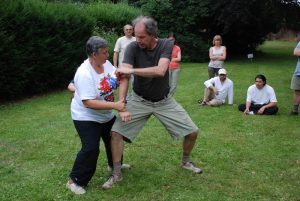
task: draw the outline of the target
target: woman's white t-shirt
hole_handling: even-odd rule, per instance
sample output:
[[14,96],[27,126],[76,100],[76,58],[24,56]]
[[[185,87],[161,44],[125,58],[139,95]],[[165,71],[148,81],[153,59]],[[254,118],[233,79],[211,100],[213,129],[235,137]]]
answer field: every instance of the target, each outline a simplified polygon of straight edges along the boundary
[[76,89],[71,105],[71,114],[73,120],[84,121],[93,121],[103,123],[110,121],[114,116],[113,110],[98,110],[92,109],[85,107],[82,101],[85,100],[93,99],[104,101],[114,101],[114,91],[117,86],[117,82],[115,74],[115,67],[107,60],[104,66],[104,72],[100,74],[97,73],[91,65],[89,59],[86,59],[77,70],[74,79],[74,84]]

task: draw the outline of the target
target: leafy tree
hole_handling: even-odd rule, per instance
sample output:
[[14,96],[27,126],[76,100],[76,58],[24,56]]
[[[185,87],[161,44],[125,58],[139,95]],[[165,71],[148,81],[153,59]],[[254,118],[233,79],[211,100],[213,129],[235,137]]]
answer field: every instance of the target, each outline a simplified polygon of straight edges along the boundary
[[207,55],[208,43],[203,36],[207,34],[203,32],[205,19],[208,17],[208,1],[204,0],[200,2],[197,0],[188,0],[184,1],[178,0],[162,0],[158,1],[154,0],[141,0],[140,3],[143,10],[150,15],[153,16],[158,23],[160,33],[159,34],[160,37],[164,37],[170,32],[174,32],[177,36],[177,40],[181,47],[183,54],[183,59],[191,61],[201,61],[205,60],[207,56],[205,57],[200,55]]
[[231,0],[204,0],[200,1],[196,0],[188,0],[184,1],[176,0],[129,0],[128,3],[135,6],[140,6],[147,13],[159,22],[160,36],[164,36],[167,32],[172,31],[178,34],[178,43],[182,46],[184,58],[195,61],[200,61],[204,59],[208,59],[207,54],[207,50],[210,45],[213,35],[220,34],[223,38],[223,43],[228,47],[229,56],[233,54],[244,54],[255,50],[255,48],[265,40],[268,33],[272,32],[276,32],[283,26],[291,28],[296,30],[300,30],[300,8],[298,0],[249,0],[245,1]]
[[285,28],[297,31],[300,31],[300,1],[296,0],[278,0],[277,3],[277,8],[282,12],[279,12],[280,18],[282,19],[281,24],[282,27]]
[[210,27],[209,28],[211,37],[216,34],[222,35],[225,43],[228,48],[229,53],[246,53],[253,50],[256,46],[260,44],[264,41],[267,34],[271,32],[276,32],[279,28],[279,17],[277,14],[276,6],[274,4],[272,0],[249,0],[245,1],[225,0],[220,1],[214,1],[214,3],[210,3],[210,7],[209,9],[211,13]]

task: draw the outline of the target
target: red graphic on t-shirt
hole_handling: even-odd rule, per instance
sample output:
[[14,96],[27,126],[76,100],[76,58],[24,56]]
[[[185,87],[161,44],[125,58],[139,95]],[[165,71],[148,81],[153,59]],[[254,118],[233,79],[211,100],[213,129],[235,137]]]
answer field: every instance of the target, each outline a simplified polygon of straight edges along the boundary
[[100,95],[104,97],[104,100],[111,102],[115,101],[114,100],[114,96],[112,87],[109,82],[108,77],[105,76],[102,80],[101,78],[99,85]]

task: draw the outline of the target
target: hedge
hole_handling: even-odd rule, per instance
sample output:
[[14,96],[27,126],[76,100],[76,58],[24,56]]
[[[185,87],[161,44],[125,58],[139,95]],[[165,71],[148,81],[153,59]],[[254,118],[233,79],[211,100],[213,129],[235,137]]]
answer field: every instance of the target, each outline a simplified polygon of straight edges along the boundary
[[[39,0],[0,0],[0,61],[0,101],[14,100],[58,89],[65,88],[67,84],[74,75],[75,70],[86,57],[85,50],[85,44],[88,38],[92,35],[103,35],[108,38],[112,48],[113,44],[118,36],[115,30],[127,23],[131,21],[133,17],[141,14],[129,8],[125,9],[125,5],[117,5],[115,9],[112,4],[94,4],[90,5],[82,4],[60,3],[49,3]],[[105,13],[102,15],[97,12]]]

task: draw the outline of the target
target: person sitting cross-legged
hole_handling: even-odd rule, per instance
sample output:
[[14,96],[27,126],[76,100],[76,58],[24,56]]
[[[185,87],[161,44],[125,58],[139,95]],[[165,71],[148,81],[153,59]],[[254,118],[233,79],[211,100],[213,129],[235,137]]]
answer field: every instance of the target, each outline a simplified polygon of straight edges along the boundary
[[274,115],[278,112],[277,101],[275,93],[273,88],[270,86],[266,84],[266,78],[265,76],[260,74],[255,77],[255,84],[251,85],[248,89],[247,94],[246,104],[240,104],[238,107],[239,111],[241,111],[245,114],[269,115]]
[[200,106],[208,105],[213,106],[219,106],[225,103],[225,100],[227,96],[228,98],[228,104],[233,104],[233,82],[228,78],[227,77],[227,73],[225,69],[220,69],[218,72],[219,75],[204,82],[205,87],[204,94],[204,98],[197,101]]

